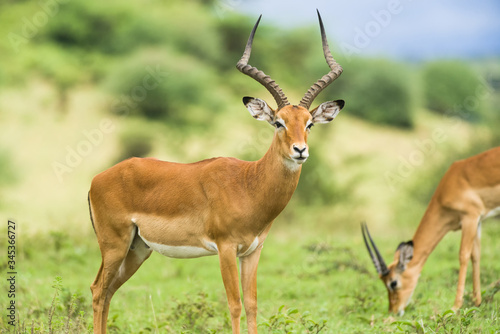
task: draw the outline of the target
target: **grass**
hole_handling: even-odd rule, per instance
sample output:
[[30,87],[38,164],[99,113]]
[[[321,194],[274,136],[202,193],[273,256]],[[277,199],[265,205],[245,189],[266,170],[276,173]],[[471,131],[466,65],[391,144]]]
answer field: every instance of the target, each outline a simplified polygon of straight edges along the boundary
[[[500,266],[495,253],[495,242],[500,236],[500,224],[490,223],[483,226],[482,271],[483,304],[477,308],[472,304],[470,272],[468,277],[464,307],[456,313],[449,311],[454,299],[458,267],[458,251],[459,233],[449,234],[438,246],[425,267],[411,303],[403,317],[393,317],[387,313],[386,292],[376,275],[358,235],[342,236],[331,235],[321,239],[305,233],[303,238],[291,242],[286,236],[289,231],[282,226],[276,226],[266,242],[260,263],[258,283],[259,298],[258,331],[265,333],[496,333],[500,328],[500,284],[498,277]],[[112,301],[108,325],[110,333],[230,333],[230,320],[216,257],[185,260],[170,259],[154,254],[117,293]],[[89,287],[98,269],[100,257],[95,238],[91,233],[84,237],[61,233],[18,237],[17,327],[13,329],[2,316],[1,333],[91,333],[92,324],[91,295]],[[382,237],[377,237],[382,252],[388,259],[398,241]],[[1,304],[6,305],[6,294],[1,294]],[[244,313],[241,326],[246,327]]]

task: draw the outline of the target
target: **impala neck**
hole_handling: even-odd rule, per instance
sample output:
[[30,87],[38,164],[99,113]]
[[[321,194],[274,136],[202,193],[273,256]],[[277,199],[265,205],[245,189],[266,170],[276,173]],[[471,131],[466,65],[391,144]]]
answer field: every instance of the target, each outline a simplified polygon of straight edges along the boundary
[[280,142],[275,132],[271,146],[263,157],[259,160],[254,162],[251,169],[247,173],[246,177],[247,187],[255,191],[254,196],[260,199],[258,202],[260,212],[268,212],[271,220],[275,218],[284,208],[288,203],[297,187],[302,167],[294,162],[284,157],[280,150]]
[[413,258],[408,266],[413,268],[419,272],[421,271],[427,259],[437,245],[442,239],[451,229],[452,219],[443,212],[440,205],[433,198],[418,227],[414,235],[413,240],[414,247]]

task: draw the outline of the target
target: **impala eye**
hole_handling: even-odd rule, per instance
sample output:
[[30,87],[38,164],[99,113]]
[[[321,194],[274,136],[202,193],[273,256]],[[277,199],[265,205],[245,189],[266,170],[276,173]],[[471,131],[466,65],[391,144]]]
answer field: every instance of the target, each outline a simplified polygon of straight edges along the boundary
[[397,282],[398,284],[397,280],[394,280],[390,282],[390,286],[391,290],[394,290],[397,286]]
[[274,124],[274,126],[278,129],[284,127],[284,126],[280,121],[276,121]]
[[306,126],[306,130],[310,130],[314,125],[314,123],[310,123]]

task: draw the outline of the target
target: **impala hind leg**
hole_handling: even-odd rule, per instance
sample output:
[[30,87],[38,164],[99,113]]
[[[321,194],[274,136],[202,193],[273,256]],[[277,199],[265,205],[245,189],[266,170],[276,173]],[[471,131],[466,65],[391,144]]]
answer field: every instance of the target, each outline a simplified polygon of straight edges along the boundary
[[474,243],[477,235],[478,229],[479,220],[478,219],[479,215],[466,215],[461,219],[462,227],[462,235],[459,256],[460,265],[456,298],[454,304],[453,309],[458,310],[462,306],[463,302],[463,297],[464,293],[467,270],[468,263],[471,259]]
[[134,274],[141,265],[150,255],[152,251],[145,244],[135,231],[132,242],[126,244],[126,248],[114,247],[109,248],[109,243],[105,249],[101,248],[103,259],[96,278],[91,287],[93,298],[94,324],[94,333],[98,334],[102,334],[106,333],[106,326],[111,298],[118,289],[122,285]]

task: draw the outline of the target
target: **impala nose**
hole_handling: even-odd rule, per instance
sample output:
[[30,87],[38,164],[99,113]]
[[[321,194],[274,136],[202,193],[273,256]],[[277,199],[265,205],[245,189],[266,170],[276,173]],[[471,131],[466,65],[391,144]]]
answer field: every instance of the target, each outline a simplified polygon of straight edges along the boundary
[[295,145],[293,145],[293,147],[294,151],[295,151],[302,155],[302,153],[308,148],[306,147],[301,148]]
[[293,144],[292,146],[294,153],[292,156],[293,159],[300,163],[302,163],[309,157],[308,148],[306,144],[301,145]]

